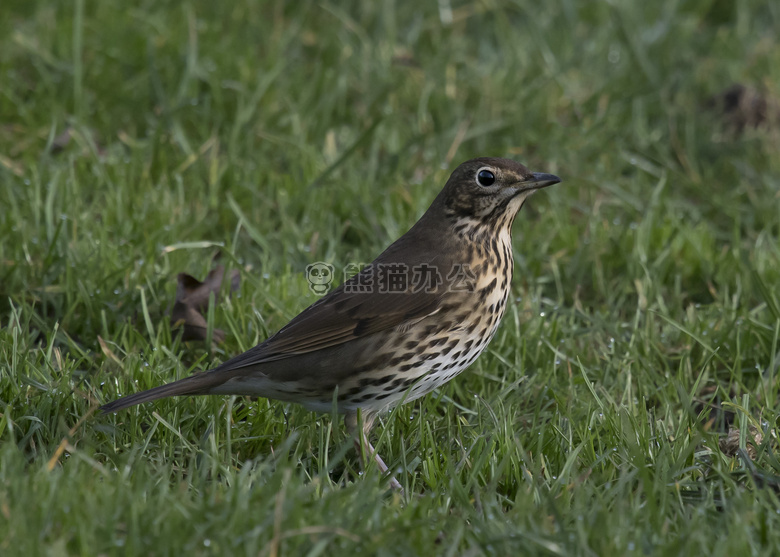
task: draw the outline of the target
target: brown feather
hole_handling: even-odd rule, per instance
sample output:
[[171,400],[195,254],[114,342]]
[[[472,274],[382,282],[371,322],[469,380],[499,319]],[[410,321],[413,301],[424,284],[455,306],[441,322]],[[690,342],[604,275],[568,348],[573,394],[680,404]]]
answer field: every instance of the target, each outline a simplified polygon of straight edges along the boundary
[[186,378],[141,392],[124,397],[102,406],[101,410],[105,413],[113,413],[135,405],[173,396],[205,394],[216,385],[223,383],[229,377],[214,375],[212,371],[196,374]]

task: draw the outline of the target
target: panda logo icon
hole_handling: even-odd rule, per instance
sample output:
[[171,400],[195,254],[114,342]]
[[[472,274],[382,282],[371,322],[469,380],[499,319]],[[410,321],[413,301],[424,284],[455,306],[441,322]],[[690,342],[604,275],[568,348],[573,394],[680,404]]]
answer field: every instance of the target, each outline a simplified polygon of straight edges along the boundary
[[309,284],[310,290],[315,294],[321,296],[326,294],[330,291],[334,276],[334,266],[330,264],[322,262],[316,262],[306,266],[306,278]]

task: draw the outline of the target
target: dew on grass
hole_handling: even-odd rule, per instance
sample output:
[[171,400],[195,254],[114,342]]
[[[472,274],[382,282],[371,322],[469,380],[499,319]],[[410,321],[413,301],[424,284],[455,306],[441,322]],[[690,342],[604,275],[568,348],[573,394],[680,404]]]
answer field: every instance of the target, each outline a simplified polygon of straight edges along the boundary
[[211,543],[210,539],[207,538],[203,540],[203,545],[206,547],[210,547]]
[[627,545],[627,549],[630,551],[632,551],[635,549],[635,545],[634,542],[629,542]]

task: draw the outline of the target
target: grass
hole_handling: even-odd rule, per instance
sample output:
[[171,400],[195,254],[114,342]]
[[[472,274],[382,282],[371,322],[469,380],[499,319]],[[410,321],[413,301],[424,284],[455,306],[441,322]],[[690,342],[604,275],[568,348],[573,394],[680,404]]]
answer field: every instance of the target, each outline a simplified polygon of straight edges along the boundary
[[[0,551],[5,555],[223,554],[250,555],[395,554],[772,555],[780,552],[777,433],[780,404],[780,224],[780,138],[777,127],[733,133],[706,101],[734,81],[777,92],[780,81],[779,7],[769,1],[575,2],[570,0],[460,3],[358,2],[28,2],[9,0],[0,13],[0,510]],[[111,416],[97,415],[97,404],[215,365],[266,338],[314,300],[302,272],[313,261],[368,262],[420,216],[458,162],[481,155],[509,156],[565,180],[531,199],[515,225],[515,276],[511,307],[490,347],[466,373],[431,395],[385,416],[373,436],[408,495],[390,494],[375,468],[363,474],[341,421],[273,401],[223,397],[165,400]],[[179,271],[205,277],[214,256],[242,273],[240,290],[212,307],[208,320],[228,333],[224,344],[182,343],[167,323]],[[736,428],[742,453],[719,448],[730,427]]]

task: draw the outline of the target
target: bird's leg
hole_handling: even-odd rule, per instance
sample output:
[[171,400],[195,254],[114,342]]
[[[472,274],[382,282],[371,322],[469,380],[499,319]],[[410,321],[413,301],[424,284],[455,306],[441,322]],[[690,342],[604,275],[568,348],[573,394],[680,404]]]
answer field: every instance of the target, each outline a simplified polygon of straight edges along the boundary
[[[372,413],[362,413],[362,428],[360,428],[360,435],[354,438],[356,448],[361,458],[361,467],[365,470],[367,459],[364,450],[366,450],[373,458],[378,468],[383,475],[388,474],[388,467],[368,439],[368,435],[376,415]],[[358,417],[357,412],[350,412],[345,415],[345,424],[350,434],[354,434],[355,430],[358,429]],[[403,494],[403,488],[399,482],[391,475],[389,479],[390,486]]]

